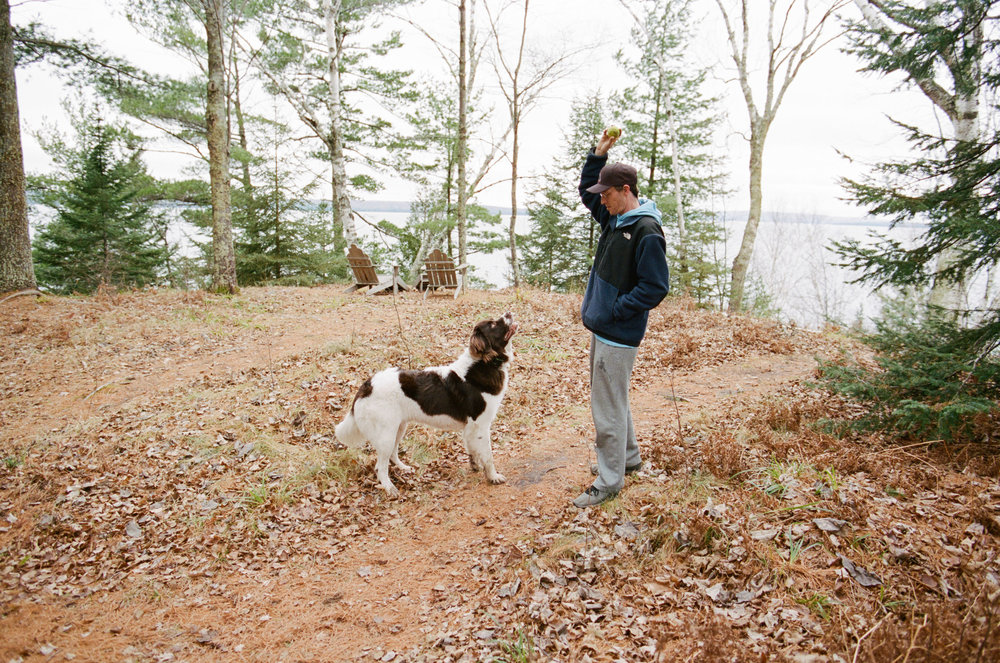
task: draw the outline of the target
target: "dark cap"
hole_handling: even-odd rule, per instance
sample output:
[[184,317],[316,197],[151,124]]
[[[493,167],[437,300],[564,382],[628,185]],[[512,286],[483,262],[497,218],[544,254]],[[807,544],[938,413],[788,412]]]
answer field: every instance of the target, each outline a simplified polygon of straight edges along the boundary
[[631,192],[638,195],[637,184],[637,173],[636,169],[629,165],[618,162],[605,165],[600,172],[597,184],[588,187],[586,191],[593,193],[600,193],[612,187],[619,187],[625,185],[629,185]]

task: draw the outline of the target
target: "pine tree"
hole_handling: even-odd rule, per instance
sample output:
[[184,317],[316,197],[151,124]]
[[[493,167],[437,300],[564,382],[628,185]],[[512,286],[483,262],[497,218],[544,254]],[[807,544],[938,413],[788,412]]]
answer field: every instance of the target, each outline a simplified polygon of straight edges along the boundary
[[76,119],[77,147],[68,147],[59,140],[47,142],[46,148],[61,167],[61,176],[54,179],[50,189],[39,192],[40,201],[57,211],[55,218],[37,233],[33,251],[39,283],[55,291],[89,293],[104,285],[116,287],[141,286],[159,282],[167,259],[167,249],[159,245],[154,218],[147,203],[141,199],[141,193],[149,183],[137,138],[126,130],[106,125],[97,110]]
[[[309,197],[318,190],[319,180],[314,178],[303,187],[293,184],[306,176],[307,170],[300,156],[282,149],[292,139],[287,128],[273,121],[269,160],[255,159],[247,167],[256,186],[234,189],[234,224],[238,282],[242,285],[257,285],[265,283],[306,285],[327,282],[342,275],[346,259],[341,253],[333,251],[334,237],[327,220],[328,208],[311,204]],[[266,146],[258,145],[257,151],[263,152]]]
[[[1000,130],[995,129],[996,108],[987,132],[957,132],[949,137],[928,133],[915,127],[904,127],[915,156],[876,165],[869,177],[844,183],[852,198],[872,215],[887,217],[892,226],[913,220],[927,227],[912,246],[875,234],[869,243],[854,240],[833,244],[845,265],[861,273],[858,279],[882,290],[912,293],[945,282],[954,284],[973,281],[1000,264]],[[900,435],[979,440],[993,435],[1000,396],[1000,308],[996,299],[980,309],[911,305],[903,296],[888,306],[874,333],[864,338],[877,351],[878,370],[842,363],[823,366],[827,386],[871,406],[871,414],[860,421],[867,428],[891,430]],[[906,25],[902,35],[864,30],[855,48],[875,72],[902,71],[934,88],[925,76],[935,72],[935,63],[943,58],[953,72],[977,72],[973,77],[994,99],[1000,83],[996,17],[990,17],[991,1],[965,0],[961,2],[885,3],[881,6]],[[956,74],[954,104],[969,92],[971,82]]]
[[714,250],[725,241],[725,228],[710,206],[712,198],[726,193],[720,157],[713,152],[713,137],[718,133],[723,116],[718,99],[705,93],[705,81],[710,71],[687,61],[693,34],[691,0],[648,0],[637,3],[640,11],[633,14],[632,42],[637,48],[636,52],[620,51],[615,57],[625,70],[637,72],[636,82],[613,99],[614,113],[625,129],[620,146],[628,160],[638,166],[640,195],[655,201],[663,214],[674,291],[686,294],[706,305],[726,287],[727,269]]
[[528,283],[562,292],[583,291],[596,247],[598,228],[589,213],[580,203],[578,189],[581,165],[584,157],[604,128],[607,114],[600,93],[589,96],[577,99],[572,103],[569,121],[569,131],[564,137],[564,151],[544,177],[527,206],[532,225],[529,234],[519,237],[518,242],[522,248],[522,275]]

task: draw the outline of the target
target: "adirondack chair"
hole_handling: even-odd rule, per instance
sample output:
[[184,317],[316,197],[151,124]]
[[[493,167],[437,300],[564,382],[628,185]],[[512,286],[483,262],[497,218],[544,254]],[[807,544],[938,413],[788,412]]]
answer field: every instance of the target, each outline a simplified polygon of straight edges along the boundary
[[344,291],[347,292],[354,292],[366,287],[370,289],[365,294],[381,294],[389,291],[408,290],[409,286],[399,279],[399,267],[394,265],[392,276],[378,275],[371,260],[358,246],[352,244],[348,252],[348,261],[352,271],[355,283]]
[[[422,278],[426,278],[426,286],[424,292],[424,298],[434,292],[442,289],[446,295],[448,290],[454,290],[454,299],[460,294],[468,265],[456,266],[451,258],[439,249],[435,249],[426,258],[424,264],[424,274]],[[458,274],[462,276],[460,281]]]

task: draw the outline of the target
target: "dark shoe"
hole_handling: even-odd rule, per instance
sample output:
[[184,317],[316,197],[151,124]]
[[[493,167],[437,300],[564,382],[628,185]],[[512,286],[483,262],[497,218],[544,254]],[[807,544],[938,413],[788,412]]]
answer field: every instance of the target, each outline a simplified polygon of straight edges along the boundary
[[582,508],[599,504],[616,496],[617,493],[605,491],[598,489],[592,485],[586,489],[586,491],[572,501],[575,507]]
[[[638,464],[630,466],[625,466],[625,474],[627,475],[632,474],[641,470],[644,464],[640,461]],[[590,465],[590,470],[592,475],[597,476],[599,472],[598,466],[596,463]]]

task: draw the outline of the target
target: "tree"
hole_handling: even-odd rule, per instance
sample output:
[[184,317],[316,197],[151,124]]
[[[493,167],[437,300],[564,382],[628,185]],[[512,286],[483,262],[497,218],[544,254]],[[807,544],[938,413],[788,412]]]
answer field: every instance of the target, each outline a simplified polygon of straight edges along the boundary
[[524,279],[531,284],[560,292],[583,292],[596,246],[598,226],[589,213],[580,205],[578,188],[581,158],[594,143],[594,137],[600,135],[606,125],[607,110],[599,92],[591,95],[575,99],[572,104],[568,124],[569,129],[564,135],[564,149],[552,168],[545,173],[538,188],[527,204],[531,225],[529,233],[518,238],[518,244],[522,247]]
[[75,117],[76,146],[68,146],[61,138],[43,141],[43,146],[61,168],[61,176],[49,181],[49,185],[38,190],[39,201],[57,211],[55,218],[38,232],[34,245],[34,256],[39,282],[56,291],[90,293],[103,284],[114,287],[141,286],[158,282],[167,259],[167,250],[161,246],[149,205],[141,196],[151,183],[141,159],[141,149],[138,139],[127,130],[106,124],[97,109]]
[[0,7],[0,293],[37,287],[31,257],[26,195],[15,72],[15,60],[9,0],[2,0]]
[[517,194],[521,123],[543,92],[570,71],[567,64],[574,52],[542,56],[526,59],[528,22],[530,0],[524,0],[518,41],[515,42],[514,57],[505,51],[505,39],[501,39],[501,11],[496,16],[490,15],[490,24],[495,50],[493,65],[500,89],[506,101],[511,130],[511,149],[508,157],[511,167],[510,190],[511,212],[508,232],[511,268],[514,288],[520,287],[519,266],[515,227],[518,209],[518,199]]
[[[387,118],[400,111],[399,105],[413,97],[407,86],[408,72],[381,68],[371,62],[373,56],[383,56],[400,45],[399,34],[379,35],[379,18],[383,13],[409,0],[297,0],[286,3],[275,2],[261,19],[261,43],[255,63],[277,93],[287,101],[313,136],[322,142],[329,163],[334,227],[347,245],[358,241],[350,195],[353,189],[376,190],[379,183],[367,171],[348,177],[348,164],[359,164],[370,171],[391,166],[395,172],[407,172],[407,147]],[[382,108],[372,110],[371,102]]]
[[[305,157],[285,149],[293,141],[288,128],[276,121],[271,124],[270,159],[248,160],[243,178],[252,178],[259,184],[234,191],[234,225],[238,280],[243,286],[267,283],[309,285],[328,281],[342,270],[344,255],[329,250],[335,243],[328,221],[329,209],[324,205],[315,206],[308,199],[322,182],[320,177],[310,175],[304,163]],[[263,152],[264,147],[255,144],[256,151]],[[304,180],[306,184],[302,187],[296,183]]]
[[[737,70],[737,76],[749,115],[749,182],[750,208],[740,248],[733,262],[728,310],[732,314],[742,310],[746,277],[761,216],[763,191],[762,171],[765,140],[785,94],[805,63],[826,44],[825,29],[836,11],[845,3],[840,1],[830,2],[817,19],[813,17],[808,0],[786,0],[782,12],[778,12],[779,0],[767,0],[767,18],[763,101],[759,101],[760,92],[755,96],[752,79],[755,66],[750,57],[752,19],[749,8],[750,0],[740,0],[738,19],[742,29],[738,34],[724,0],[715,0],[725,25],[732,58]],[[776,23],[776,13],[780,20]]]
[[[142,28],[167,48],[186,54],[202,67],[203,77],[200,81],[183,82],[147,76],[137,85],[121,85],[106,80],[98,87],[110,98],[117,98],[125,111],[150,123],[161,117],[184,128],[184,133],[171,133],[193,146],[206,143],[210,179],[213,247],[212,254],[213,288],[219,291],[233,293],[237,290],[235,259],[232,234],[232,205],[230,175],[229,93],[226,67],[226,37],[230,27],[229,6],[233,0],[135,0],[130,6],[128,16],[132,23]],[[198,87],[204,89],[203,110],[195,115],[190,103],[201,95],[196,92]],[[141,110],[155,104],[158,109],[149,116]],[[198,37],[194,25],[204,30],[204,41]],[[177,96],[178,90],[189,93]],[[167,110],[160,105],[167,101]],[[161,93],[150,97],[149,92]]]
[[[904,126],[915,157],[878,164],[865,179],[844,182],[853,199],[871,214],[889,218],[892,227],[907,221],[920,221],[927,227],[912,245],[874,234],[872,242],[850,241],[834,243],[834,249],[859,276],[858,280],[885,291],[895,288],[904,294],[889,302],[875,332],[864,337],[877,351],[877,370],[845,363],[825,365],[823,372],[829,387],[871,407],[870,415],[858,422],[864,427],[891,431],[900,436],[932,436],[938,439],[994,439],[989,424],[996,421],[1000,391],[1000,307],[995,299],[982,309],[960,309],[929,303],[914,303],[914,294],[936,284],[969,282],[995,270],[1000,260],[1000,130],[996,129],[997,109],[993,106],[987,132],[955,132],[951,137]],[[871,69],[890,72],[896,61],[913,81],[921,81],[934,95],[939,93],[927,76],[946,62],[960,95],[951,95],[954,104],[966,108],[966,120],[977,120],[979,106],[963,95],[974,87],[994,100],[1000,84],[998,18],[989,14],[992,1],[972,0],[958,3],[930,2],[917,7],[898,2],[878,4],[880,11],[890,11],[909,28],[894,36],[881,32],[891,43],[880,46],[865,26],[856,26],[854,51],[867,57]],[[905,51],[907,59],[894,60]]]
[[620,51],[615,57],[625,70],[638,72],[637,81],[615,97],[616,116],[622,118],[627,138],[621,144],[629,158],[643,165],[639,170],[639,190],[645,197],[656,200],[662,212],[673,266],[671,274],[676,290],[690,295],[700,302],[707,302],[725,280],[723,264],[712,256],[713,245],[724,241],[724,228],[708,204],[714,196],[725,193],[720,167],[722,161],[712,152],[712,140],[722,118],[717,99],[706,95],[703,90],[709,71],[689,61],[686,55],[691,49],[692,21],[690,0],[653,0],[624,2],[635,23],[631,34],[636,52]]
[[[984,25],[990,18],[989,11],[997,3],[984,0],[941,1],[935,0],[917,2],[898,0],[880,1],[854,0],[864,19],[849,23],[850,51],[865,62],[865,71],[888,75],[899,72],[905,76],[905,85],[918,88],[950,121],[955,143],[974,143],[979,139],[981,107],[983,92]],[[930,299],[932,305],[957,312],[963,306],[964,280],[950,268],[958,259],[957,250],[947,249],[937,254],[937,277],[933,281]],[[947,278],[948,274],[959,276],[957,280]]]

